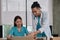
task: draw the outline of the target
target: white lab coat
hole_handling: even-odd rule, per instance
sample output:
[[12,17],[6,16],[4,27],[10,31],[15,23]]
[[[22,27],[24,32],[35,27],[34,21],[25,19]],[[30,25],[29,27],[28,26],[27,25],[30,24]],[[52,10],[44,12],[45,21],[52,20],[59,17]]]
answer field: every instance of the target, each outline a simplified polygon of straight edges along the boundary
[[[43,12],[41,13],[41,17],[40,17],[40,25],[41,25],[41,28],[39,29],[41,31],[41,34],[42,32],[45,32],[46,36],[49,38],[51,37],[51,31],[50,31],[50,27],[49,27],[49,14],[45,12]],[[32,25],[33,27],[32,28],[33,30],[33,32],[36,31],[36,27],[38,20],[37,17],[34,16],[32,13]],[[34,17],[35,17],[35,18]],[[48,40],[48,39],[47,40]]]

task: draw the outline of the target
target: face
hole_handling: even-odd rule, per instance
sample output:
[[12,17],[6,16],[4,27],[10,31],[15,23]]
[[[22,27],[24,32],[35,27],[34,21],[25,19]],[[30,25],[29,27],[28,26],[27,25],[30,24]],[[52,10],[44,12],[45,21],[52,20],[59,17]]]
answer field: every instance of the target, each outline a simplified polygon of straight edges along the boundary
[[32,9],[32,13],[36,16],[40,16],[41,14],[41,8],[35,8],[37,7],[33,8]]
[[21,27],[22,23],[22,20],[21,19],[17,19],[15,23],[17,26],[17,27]]

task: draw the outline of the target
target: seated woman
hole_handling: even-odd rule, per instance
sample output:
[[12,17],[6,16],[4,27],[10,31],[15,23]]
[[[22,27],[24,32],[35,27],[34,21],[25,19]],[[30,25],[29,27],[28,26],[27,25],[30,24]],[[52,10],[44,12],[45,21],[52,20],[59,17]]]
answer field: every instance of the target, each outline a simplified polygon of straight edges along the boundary
[[28,36],[28,32],[27,29],[23,26],[22,19],[20,16],[16,16],[14,19],[14,25],[11,29],[7,38],[10,38],[14,36],[24,36],[26,33]]

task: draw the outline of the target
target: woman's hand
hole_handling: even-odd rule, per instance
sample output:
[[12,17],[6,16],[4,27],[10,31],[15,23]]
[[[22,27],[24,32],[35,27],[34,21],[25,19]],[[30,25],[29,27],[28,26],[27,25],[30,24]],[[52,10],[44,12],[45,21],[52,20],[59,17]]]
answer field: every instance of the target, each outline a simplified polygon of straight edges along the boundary
[[39,29],[38,31],[32,32],[31,35],[35,36],[36,35],[41,32],[39,31]]
[[31,37],[34,39],[36,39],[36,34],[35,36],[34,32],[31,33],[27,35]]
[[39,32],[40,34],[40,31],[37,31],[33,32],[27,35],[33,37],[35,40],[36,38],[36,36]]
[[10,35],[8,35],[7,38],[7,40],[11,40],[12,36]]

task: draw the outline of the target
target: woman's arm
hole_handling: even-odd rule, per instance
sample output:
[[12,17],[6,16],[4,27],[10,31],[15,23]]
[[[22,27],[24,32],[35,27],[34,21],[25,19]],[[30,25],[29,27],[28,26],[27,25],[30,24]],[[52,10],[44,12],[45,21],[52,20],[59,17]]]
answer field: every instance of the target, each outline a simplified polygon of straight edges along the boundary
[[8,35],[7,38],[7,40],[11,40],[12,36],[13,35]]
[[25,32],[27,36],[29,33],[27,29],[28,28],[23,27],[25,28]]
[[13,36],[13,31],[14,29],[13,26],[9,32],[9,36],[8,34],[7,39],[11,39]]

